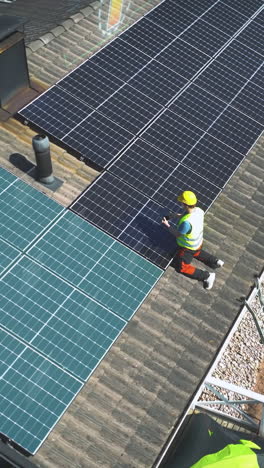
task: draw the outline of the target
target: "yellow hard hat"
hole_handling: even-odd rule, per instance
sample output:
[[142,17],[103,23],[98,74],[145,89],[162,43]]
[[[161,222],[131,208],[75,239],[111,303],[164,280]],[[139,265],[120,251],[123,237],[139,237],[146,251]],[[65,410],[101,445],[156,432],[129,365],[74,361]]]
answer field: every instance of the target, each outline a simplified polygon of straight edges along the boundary
[[180,202],[190,206],[195,205],[197,202],[197,198],[195,194],[191,191],[185,191],[180,195],[178,196],[177,200]]

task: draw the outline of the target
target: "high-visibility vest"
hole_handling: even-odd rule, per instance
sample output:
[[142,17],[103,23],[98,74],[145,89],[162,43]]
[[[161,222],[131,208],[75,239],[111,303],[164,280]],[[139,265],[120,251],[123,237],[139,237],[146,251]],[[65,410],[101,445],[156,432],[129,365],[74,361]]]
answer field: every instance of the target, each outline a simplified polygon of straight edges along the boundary
[[257,457],[256,453],[251,449],[261,449],[258,445],[251,441],[245,440],[240,440],[240,443],[236,444],[229,444],[223,449],[216,453],[207,455],[203,457],[196,463],[189,468],[259,468]]
[[177,243],[179,246],[187,248],[191,250],[197,250],[201,245],[203,241],[203,235],[204,215],[204,211],[200,208],[196,207],[192,213],[187,213],[181,217],[177,224],[177,229],[185,221],[189,222],[191,226],[191,232],[186,234],[181,234],[177,239]]

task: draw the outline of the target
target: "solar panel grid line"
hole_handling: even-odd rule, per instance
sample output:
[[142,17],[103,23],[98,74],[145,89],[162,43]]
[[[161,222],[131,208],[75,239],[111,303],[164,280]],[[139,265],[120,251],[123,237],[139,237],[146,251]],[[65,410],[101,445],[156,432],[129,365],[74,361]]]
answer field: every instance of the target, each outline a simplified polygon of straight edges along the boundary
[[[231,8],[238,12],[242,9],[243,9],[243,14],[244,14],[249,17],[251,17],[255,15],[255,11],[257,13],[262,7],[263,3],[262,0],[256,1],[257,2],[245,1],[241,4],[241,0],[221,0],[224,4],[228,5]],[[247,11],[244,10],[247,9]]]
[[[1,384],[1,393],[3,397],[1,407],[1,432],[22,447],[28,452],[34,454],[72,401],[83,386],[83,382],[69,375],[47,359],[43,358],[40,354],[32,350],[18,338],[0,327],[1,341],[1,354],[4,358],[2,364],[5,369],[2,373]],[[56,381],[52,375],[57,367]],[[46,424],[47,419],[52,420],[51,426]],[[4,387],[7,391],[9,397],[5,397]],[[31,382],[30,388],[27,382]],[[46,401],[49,396],[50,402]],[[57,413],[53,412],[56,408]]]
[[12,185],[17,181],[17,177],[7,170],[2,167],[0,167],[0,195],[4,192]]
[[[91,297],[73,287],[41,265],[31,259],[24,257],[21,262],[26,263],[25,275],[28,271],[32,272],[32,264],[41,278],[35,274],[37,288],[34,296],[38,293],[43,294],[40,290],[46,287],[50,294],[52,288],[54,292],[59,292],[52,283],[52,278],[66,286],[66,293],[59,295],[65,297],[61,300],[56,298],[56,302],[50,300],[43,312],[43,321],[38,318],[41,307],[39,303],[34,301],[34,297],[30,297],[30,290],[26,291],[26,296],[21,291],[25,284],[32,285],[23,279],[22,286],[16,282],[17,289],[16,294],[26,298],[29,312],[24,309],[23,302],[19,301],[19,309],[15,315],[20,315],[24,325],[22,330],[20,318],[15,320],[20,324],[20,329],[14,326],[14,315],[12,321],[6,322],[5,317],[10,314],[8,304],[3,303],[1,325],[10,332],[21,339],[34,350],[44,357],[49,357],[49,361],[56,364],[60,368],[83,381],[87,380],[99,362],[99,357],[105,355],[126,325],[127,321],[111,311]],[[33,320],[34,330],[29,334],[24,331],[30,327],[26,323],[26,315],[31,315],[31,320]],[[10,297],[12,289],[13,278],[8,278],[5,284],[6,296],[8,287]],[[49,280],[46,285],[39,287],[41,280],[43,284],[43,272]],[[64,315],[64,320],[59,321],[59,314]],[[32,304],[36,305],[38,310],[32,309]],[[64,326],[64,335],[60,331]],[[58,350],[58,343],[60,343],[60,354]],[[76,353],[79,357],[79,362],[75,357]],[[90,351],[89,347],[94,350],[95,354]],[[80,316],[84,313],[85,320]],[[94,320],[96,328],[92,325]],[[99,344],[101,340],[104,347]],[[20,314],[24,312],[23,318]],[[70,348],[72,355],[68,352]],[[28,265],[31,270],[27,270]],[[30,277],[32,283],[32,274]],[[113,321],[117,322],[115,326]],[[71,337],[75,334],[74,339]]]

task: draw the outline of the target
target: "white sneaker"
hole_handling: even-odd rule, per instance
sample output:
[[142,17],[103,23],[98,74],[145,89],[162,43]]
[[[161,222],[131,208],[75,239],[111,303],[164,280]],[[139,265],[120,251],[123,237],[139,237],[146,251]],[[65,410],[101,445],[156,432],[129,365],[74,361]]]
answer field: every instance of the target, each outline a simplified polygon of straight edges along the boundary
[[219,259],[218,259],[216,263],[216,267],[219,268],[223,267],[224,263],[224,261]]
[[214,273],[210,273],[208,278],[207,279],[203,281],[204,289],[210,290],[213,286],[215,279],[216,274]]

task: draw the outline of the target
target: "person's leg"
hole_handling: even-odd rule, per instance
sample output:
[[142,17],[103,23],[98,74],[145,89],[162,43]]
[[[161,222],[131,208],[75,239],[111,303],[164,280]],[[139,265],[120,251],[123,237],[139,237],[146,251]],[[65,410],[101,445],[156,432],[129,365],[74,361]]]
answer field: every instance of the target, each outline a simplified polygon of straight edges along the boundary
[[203,263],[213,269],[217,268],[217,264],[218,258],[214,256],[202,249],[199,249],[199,250],[195,252],[194,257],[195,258]]
[[196,268],[192,265],[191,264],[192,259],[196,252],[197,251],[192,251],[187,249],[181,248],[179,248],[176,253],[175,255],[173,264],[174,264],[176,271],[192,279],[198,280],[199,281],[203,281],[209,278],[209,272]]

